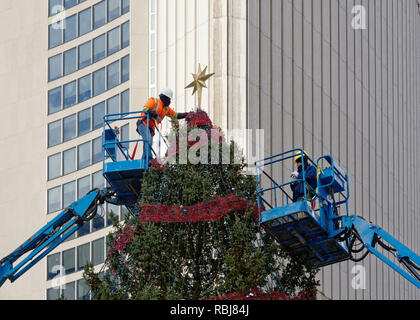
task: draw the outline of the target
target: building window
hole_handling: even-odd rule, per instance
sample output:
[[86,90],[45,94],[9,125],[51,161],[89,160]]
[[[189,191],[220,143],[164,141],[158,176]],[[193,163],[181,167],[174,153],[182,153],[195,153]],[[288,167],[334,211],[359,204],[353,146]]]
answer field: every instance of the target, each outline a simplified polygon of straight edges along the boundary
[[84,169],[85,168],[91,165],[91,150],[90,141],[86,143],[79,146],[78,147],[78,170]]
[[130,91],[128,89],[121,94],[121,112],[124,113],[129,113],[130,111],[130,104],[129,106],[130,100],[130,94],[129,96]]
[[64,42],[68,42],[76,38],[77,36],[77,14],[74,15],[65,19],[64,38]]
[[76,125],[76,116],[75,114],[68,117],[64,118],[63,123],[63,138],[64,142],[66,142],[76,137],[77,136]]
[[86,222],[85,222],[82,227],[78,230],[78,236],[79,238],[89,234],[90,232],[90,221]]
[[92,20],[91,15],[92,17],[91,8],[89,8],[79,13],[79,36],[81,36],[91,31],[92,29]]
[[107,85],[108,90],[109,90],[119,85],[120,83],[120,61],[117,61],[107,66],[107,74],[108,78],[107,79]]
[[50,280],[60,275],[61,268],[60,257],[60,253],[56,253],[56,254],[49,255],[47,258],[47,279]]
[[59,185],[58,187],[51,189],[48,190],[48,214],[55,212],[61,209],[61,188]]
[[85,280],[83,279],[77,281],[77,296],[78,300],[88,300],[90,299],[89,294],[90,291],[88,286],[87,285]]
[[91,108],[87,109],[78,113],[78,136],[80,136],[90,132],[91,130]]
[[112,226],[111,215],[114,215],[117,219],[118,221],[119,217],[119,211],[120,207],[109,203],[107,205],[107,224],[108,226]]
[[64,108],[68,108],[76,104],[76,99],[77,101],[76,94],[76,81],[74,81],[64,85],[63,90],[64,88]]
[[64,53],[64,75],[68,75],[76,71],[77,71],[77,63],[76,48],[74,48],[69,50]]
[[105,102],[101,102],[93,107],[93,130],[97,130],[98,129],[103,128],[103,124],[105,113]]
[[48,74],[49,81],[52,81],[62,77],[62,54],[58,54],[58,55],[51,57],[48,62],[49,72],[49,76]]
[[75,300],[75,282],[70,282],[72,283],[67,283],[63,289],[63,296],[65,300]]
[[[105,221],[103,216],[100,216],[98,213],[92,220],[92,232],[95,232],[100,230],[104,228],[105,226]],[[98,262],[100,263],[104,262],[102,261],[103,262]]]
[[103,171],[98,171],[92,175],[92,187],[94,188],[103,189],[105,186],[104,178],[102,172]]
[[120,50],[120,43],[121,45],[120,38],[120,27],[118,27],[108,32],[108,56]]
[[120,113],[119,102],[119,95],[117,95],[107,100],[107,115],[119,114]]
[[105,68],[103,68],[93,73],[93,83],[94,89],[93,87],[94,92],[94,96],[96,96],[102,94],[104,91],[105,93]]
[[120,16],[121,11],[120,4],[120,0],[108,0],[108,22],[114,20]]
[[63,207],[66,208],[72,204],[75,200],[76,194],[76,186],[74,181],[63,185]]
[[92,242],[92,264],[95,266],[105,262],[105,258],[104,260],[105,247],[104,242],[104,238],[102,238]]
[[77,102],[81,103],[91,98],[91,74],[79,79],[79,101]]
[[121,67],[122,71],[121,76],[121,83],[123,83],[129,80],[129,64],[130,60],[128,59],[131,57],[127,56],[123,58],[122,57],[121,63]]
[[59,153],[48,157],[48,179],[49,181],[57,178],[61,176],[61,153]]
[[57,145],[61,143],[62,141],[62,133],[61,120],[60,120],[53,122],[48,125],[48,147],[52,147]]
[[78,179],[78,199],[81,199],[87,195],[90,190],[90,176],[88,176]]
[[63,54],[59,54],[48,59],[48,82],[53,81],[82,69],[92,64],[92,58],[94,63],[95,63],[116,52],[128,46],[130,42],[129,35],[129,21],[112,30],[93,39],[93,45],[92,41],[88,41],[81,45],[68,50]]
[[51,288],[47,290],[47,300],[59,300],[60,298],[60,292],[59,288]]
[[130,0],[122,0],[122,14],[124,14],[128,12],[129,12],[130,8]]
[[102,137],[101,137],[94,139],[92,143],[93,145],[93,164],[99,163],[99,162],[103,161],[102,156]]
[[64,0],[64,8],[67,9],[68,9],[78,4],[78,0]]
[[75,250],[76,249],[72,248],[62,253],[63,259],[63,265],[65,272],[66,276],[68,274],[74,273],[76,271],[75,268]]
[[58,112],[61,110],[61,104],[62,94],[61,96],[62,89],[63,88],[59,87],[49,91],[48,96],[48,113],[51,114]]
[[106,12],[105,1],[102,1],[94,6],[94,29],[96,29],[106,24]]
[[93,55],[94,63],[97,62],[106,57],[106,38],[104,33],[103,35],[102,35],[98,37],[93,40]]
[[122,38],[122,42],[121,46],[122,48],[126,48],[130,43],[130,25],[129,21],[123,24],[122,23],[121,31],[122,35],[121,38]]
[[85,68],[91,64],[92,49],[91,45],[91,41],[89,41],[79,46],[79,69]]
[[90,259],[90,243],[86,243],[88,244],[82,245],[77,247],[77,267],[78,271],[83,271],[86,264],[89,263]]
[[72,148],[63,152],[63,174],[66,175],[76,171],[76,148]]
[[62,22],[59,22],[49,25],[49,49],[55,48],[56,47],[62,44],[62,38],[63,34],[62,29]]
[[62,0],[49,0],[49,16],[52,16],[64,10]]

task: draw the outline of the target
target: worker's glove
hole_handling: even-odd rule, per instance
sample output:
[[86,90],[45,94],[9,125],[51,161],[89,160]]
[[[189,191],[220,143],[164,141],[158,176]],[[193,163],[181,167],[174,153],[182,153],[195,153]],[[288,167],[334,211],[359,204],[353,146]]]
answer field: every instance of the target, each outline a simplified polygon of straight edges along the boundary
[[291,178],[297,179],[299,175],[300,174],[296,171],[295,171],[291,174]]
[[184,119],[190,114],[188,113],[178,113],[177,115],[177,119],[180,120]]

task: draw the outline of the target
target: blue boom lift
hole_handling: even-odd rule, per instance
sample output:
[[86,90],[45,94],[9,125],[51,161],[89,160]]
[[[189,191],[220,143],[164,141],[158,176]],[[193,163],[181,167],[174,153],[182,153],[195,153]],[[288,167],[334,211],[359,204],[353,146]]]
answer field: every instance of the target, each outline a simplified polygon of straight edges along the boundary
[[[271,235],[286,249],[304,255],[313,266],[322,267],[348,260],[360,263],[369,253],[373,254],[420,289],[420,257],[379,227],[358,216],[350,216],[348,208],[349,192],[349,185],[348,176],[334,161],[329,155],[319,158],[316,163],[307,157],[309,163],[316,167],[318,172],[317,181],[317,188],[313,190],[306,179],[303,165],[303,178],[280,184],[276,182],[270,173],[275,172],[280,172],[285,161],[292,159],[297,155],[301,157],[303,163],[306,155],[302,149],[296,149],[256,162],[258,203],[261,212],[260,217],[260,222],[263,228]],[[288,187],[296,183],[303,183],[304,199],[293,203]],[[390,252],[388,256],[381,251]],[[394,256],[394,260],[387,257]],[[321,164],[326,164],[322,169]]]
[[[333,160],[331,156],[320,157],[316,163],[307,158],[318,169],[317,186],[316,190],[312,190],[305,177],[305,169],[302,179],[279,184],[266,172],[276,170],[276,166],[287,160],[294,158],[297,151],[304,158],[304,150],[296,149],[256,162],[258,204],[262,211],[260,215],[261,226],[288,250],[305,255],[313,265],[321,267],[348,260],[361,261],[371,252],[420,289],[420,257],[377,226],[357,216],[348,216],[348,176]],[[138,112],[105,116],[103,138],[103,174],[110,187],[101,190],[95,189],[89,192],[86,196],[67,207],[50,222],[10,254],[0,261],[0,287],[8,278],[12,283],[68,238],[96,215],[98,206],[106,202],[117,205],[124,205],[134,215],[139,215],[135,205],[141,193],[141,182],[144,171],[148,169],[150,159],[135,160],[133,155],[129,157],[129,143],[148,142],[143,140],[119,141],[118,130],[111,128],[111,123],[141,118],[150,121],[148,113]],[[305,191],[304,200],[293,203],[289,192],[286,187],[295,183],[302,183]],[[399,264],[393,261],[380,252],[378,247],[392,253]],[[364,250],[367,250],[359,259],[355,256]],[[262,188],[268,182],[261,180],[266,177],[270,186]],[[159,131],[159,148],[163,139]],[[326,162],[327,166],[321,169],[321,162]],[[344,206],[345,215],[338,214]]]
[[[141,193],[141,181],[144,171],[149,169],[149,159],[137,160],[129,154],[129,147],[130,143],[148,142],[142,139],[126,141],[118,140],[118,129],[113,129],[110,124],[135,119],[146,119],[149,124],[151,120],[147,112],[134,112],[128,113],[108,115],[104,117],[104,128],[102,138],[103,148],[103,174],[110,187],[101,190],[97,189],[92,190],[84,197],[70,205],[9,255],[0,260],[0,288],[8,278],[12,283],[62,243],[87,222],[94,218],[97,213],[98,206],[106,202],[116,205],[125,205],[131,214],[138,214],[135,204]],[[159,135],[159,149],[163,138],[157,127]],[[151,145],[152,152],[156,157],[156,153]]]

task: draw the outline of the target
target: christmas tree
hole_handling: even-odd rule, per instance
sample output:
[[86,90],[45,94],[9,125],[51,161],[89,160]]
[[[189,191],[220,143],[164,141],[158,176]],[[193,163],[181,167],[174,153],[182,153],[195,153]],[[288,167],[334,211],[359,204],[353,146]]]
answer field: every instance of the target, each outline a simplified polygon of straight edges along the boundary
[[[169,149],[163,162],[153,160],[151,168],[143,175],[142,192],[138,202],[140,216],[127,218],[123,226],[115,222],[115,230],[107,237],[107,243],[110,248],[106,263],[107,271],[100,275],[95,273],[92,266],[86,266],[84,277],[91,288],[94,299],[291,299],[314,298],[317,284],[315,280],[316,271],[301,258],[285,251],[266,233],[259,227],[255,177],[245,174],[246,164],[235,143],[226,141],[221,130],[213,125],[205,112],[199,111],[188,115],[186,126],[180,128],[177,121],[173,121]],[[229,161],[214,161],[215,157],[226,160],[226,154]]]

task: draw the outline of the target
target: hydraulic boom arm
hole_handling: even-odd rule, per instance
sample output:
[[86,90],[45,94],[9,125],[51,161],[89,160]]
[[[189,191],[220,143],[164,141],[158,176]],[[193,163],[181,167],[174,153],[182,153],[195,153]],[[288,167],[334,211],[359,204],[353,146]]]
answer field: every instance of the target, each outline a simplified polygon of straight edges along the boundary
[[[342,217],[342,225],[347,231],[347,235],[345,239],[353,261],[357,262],[363,260],[370,252],[388,265],[397,272],[420,289],[420,257],[408,248],[379,227],[356,216],[351,216],[349,217]],[[362,242],[367,251],[361,258],[355,259],[352,254],[354,253],[361,252],[362,249],[356,249],[355,244],[356,240]],[[399,263],[399,265],[377,250],[377,244],[385,250],[393,254]]]
[[[12,283],[21,276],[43,258],[69,237],[76,231],[82,227],[84,223],[92,219],[96,215],[98,205],[102,204],[106,201],[111,203],[115,202],[114,198],[114,192],[110,189],[94,189],[81,199],[73,203],[56,217],[10,254],[0,261],[0,288],[8,278]],[[29,253],[26,257],[22,256]],[[17,265],[13,266],[16,261]]]

